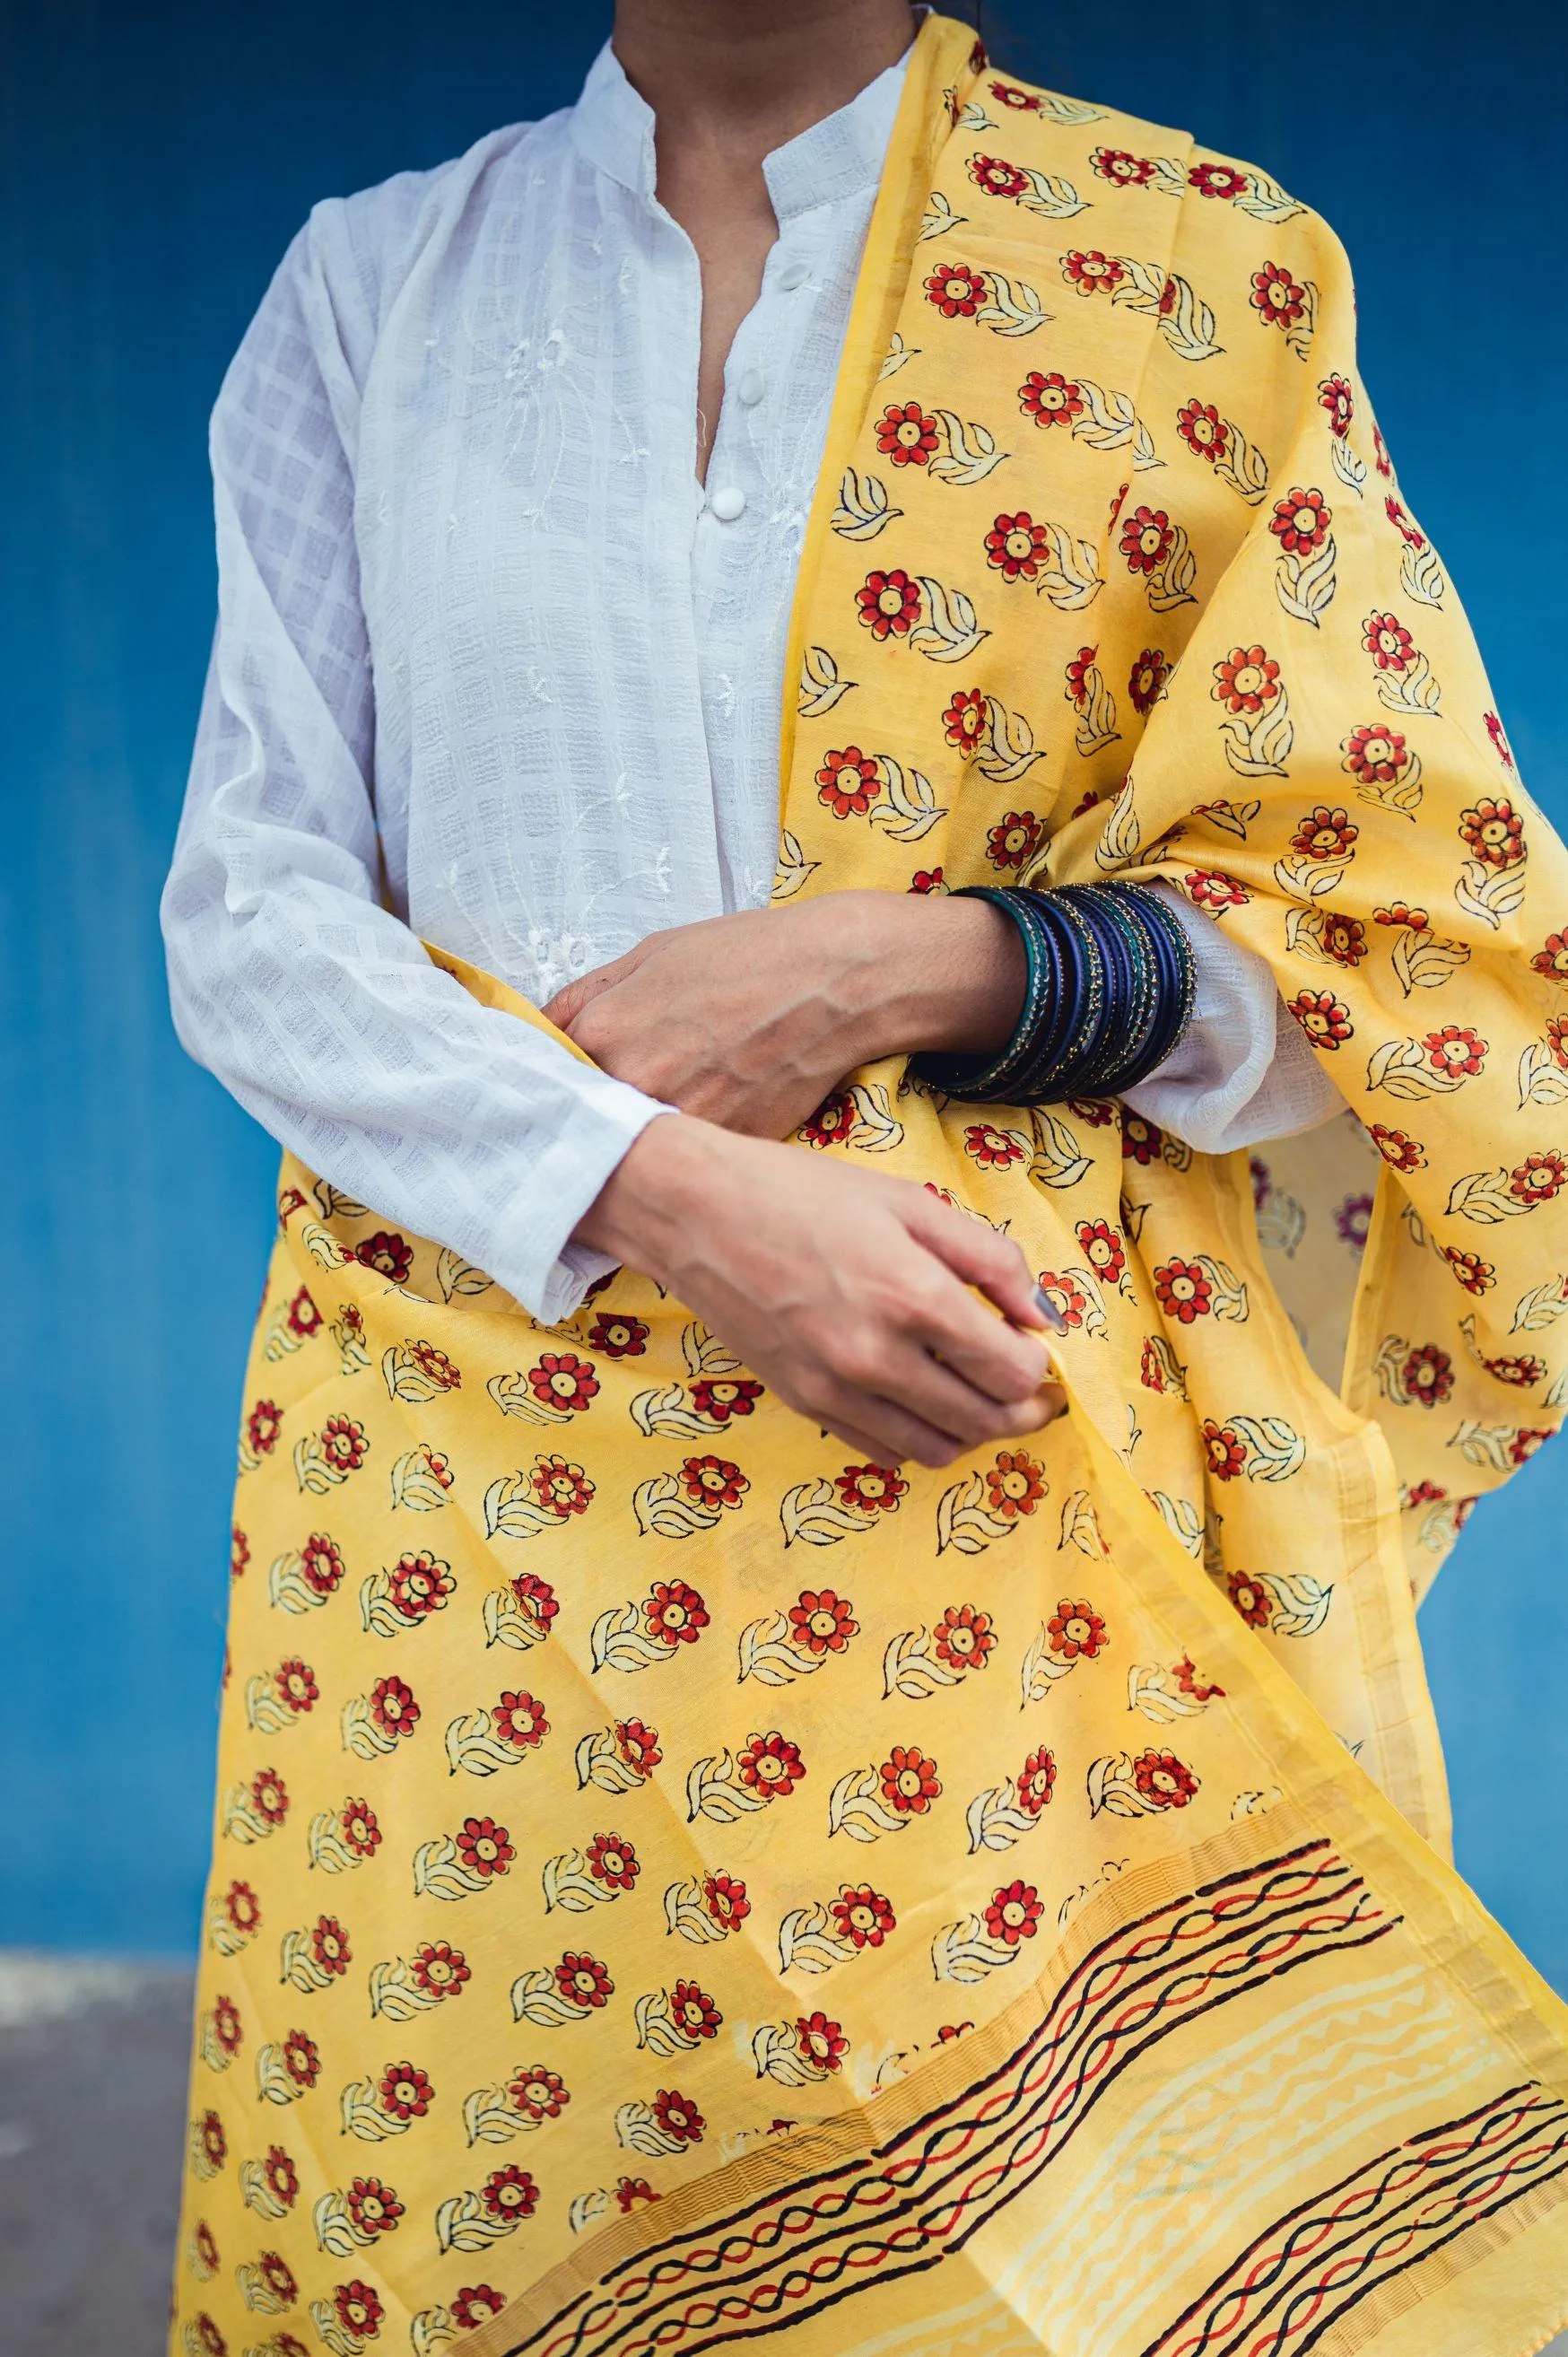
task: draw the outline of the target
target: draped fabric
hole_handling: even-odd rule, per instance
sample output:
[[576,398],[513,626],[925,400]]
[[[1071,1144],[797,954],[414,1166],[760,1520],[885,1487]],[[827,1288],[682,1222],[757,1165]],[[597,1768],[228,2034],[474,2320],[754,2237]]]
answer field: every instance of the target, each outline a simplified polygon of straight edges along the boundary
[[[788,2334],[792,2350],[1108,2357],[1525,2357],[1568,2318],[1568,2015],[1444,1863],[1447,1805],[1412,1607],[1469,1503],[1543,1441],[1562,1412],[1568,881],[1563,850],[1518,783],[1454,589],[1401,497],[1355,370],[1350,281],[1330,233],[1261,172],[1194,152],[1186,137],[999,78],[959,26],[921,30],[864,264],[794,616],[778,893],[1157,877],[1262,953],[1348,1103],[1331,1126],[1257,1156],[1200,1157],[1110,1101],[985,1110],[944,1103],[890,1060],[854,1074],[801,1130],[800,1146],[910,1177],[1015,1237],[1069,1324],[1058,1350],[1070,1412],[1039,1435],[936,1472],[851,1462],[648,1279],[618,1273],[564,1325],[542,1329],[484,1275],[287,1163],[241,1436],[231,1631],[174,2334],[180,2357],[461,2348],[478,2357],[681,2357]],[[435,950],[482,1004],[540,1023],[521,999]]]

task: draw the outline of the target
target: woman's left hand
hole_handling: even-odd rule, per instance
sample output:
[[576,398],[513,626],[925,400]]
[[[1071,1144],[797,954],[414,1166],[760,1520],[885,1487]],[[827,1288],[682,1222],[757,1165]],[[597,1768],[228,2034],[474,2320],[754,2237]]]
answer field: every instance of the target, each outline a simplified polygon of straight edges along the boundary
[[789,1136],[854,1068],[886,1054],[929,1049],[987,1054],[1004,1045],[1016,1020],[1025,985],[1024,953],[1012,920],[988,901],[948,896],[850,891],[689,924],[653,934],[628,953],[566,986],[542,1010],[605,1071],[680,1110],[735,1131],[776,1139]]

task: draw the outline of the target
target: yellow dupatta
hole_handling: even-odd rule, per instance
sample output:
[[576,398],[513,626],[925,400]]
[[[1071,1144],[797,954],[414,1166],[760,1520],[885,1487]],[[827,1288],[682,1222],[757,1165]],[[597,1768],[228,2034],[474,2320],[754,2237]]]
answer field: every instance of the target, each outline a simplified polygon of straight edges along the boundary
[[[802,1148],[875,1157],[1010,1230],[1065,1309],[1070,1414],[1023,1448],[982,1452],[943,1475],[850,1464],[652,1284],[622,1273],[559,1329],[541,1330],[484,1275],[285,1163],[279,1240],[247,1382],[231,1632],[173,2347],[185,2357],[462,2348],[477,2357],[681,2357],[787,2333],[795,2351],[1109,2357],[1521,2357],[1568,2319],[1568,2016],[1443,1861],[1446,1804],[1412,1605],[1472,1494],[1502,1480],[1559,1419],[1563,1272],[1563,852],[1516,784],[1453,590],[1399,498],[1354,370],[1349,278],[1326,229],[1268,180],[1161,130],[996,79],[959,26],[921,30],[867,248],[797,602],[779,892],[1164,876],[1266,956],[1352,1111],[1261,1157],[1201,1157],[1108,1103],[1026,1111],[945,1106],[889,1063],[855,1074],[802,1132]],[[467,988],[537,1022],[512,993],[436,955]]]

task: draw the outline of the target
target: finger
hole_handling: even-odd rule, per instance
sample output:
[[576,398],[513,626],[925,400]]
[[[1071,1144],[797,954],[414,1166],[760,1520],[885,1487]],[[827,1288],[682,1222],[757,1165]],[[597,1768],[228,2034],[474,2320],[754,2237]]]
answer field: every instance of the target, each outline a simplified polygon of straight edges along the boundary
[[1015,1325],[1032,1329],[1050,1322],[1042,1317],[1036,1297],[1036,1287],[1025,1256],[1013,1240],[920,1190],[906,1216],[906,1223],[953,1273],[985,1295]]
[[905,1326],[918,1342],[976,1389],[995,1401],[1017,1401],[1032,1395],[1055,1371],[1048,1346],[1036,1328],[1022,1329],[997,1317],[937,1259],[929,1255],[911,1273],[903,1288],[900,1304]]
[[892,1466],[911,1458],[929,1468],[945,1467],[962,1452],[962,1439],[914,1414],[897,1399],[887,1397],[829,1375],[814,1386],[815,1404],[807,1411],[848,1439],[853,1432],[852,1447],[864,1447],[871,1462]]
[[899,1405],[939,1431],[953,1435],[966,1448],[1037,1429],[1047,1418],[1043,1382],[1008,1400],[1001,1400],[964,1380],[956,1371],[919,1349],[899,1350],[885,1390]]

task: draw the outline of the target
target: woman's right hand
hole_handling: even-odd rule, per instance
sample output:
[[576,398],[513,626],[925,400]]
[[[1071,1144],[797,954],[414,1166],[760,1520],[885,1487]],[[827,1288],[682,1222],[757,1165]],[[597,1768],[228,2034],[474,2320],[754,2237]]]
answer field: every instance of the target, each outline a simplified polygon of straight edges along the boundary
[[665,1285],[787,1404],[877,1463],[943,1466],[972,1448],[1036,1431],[1063,1410],[1066,1396],[1053,1381],[1036,1284],[1016,1244],[912,1182],[822,1157],[803,1147],[742,1135],[687,1115],[664,1114],[645,1127],[577,1227],[575,1238]]

